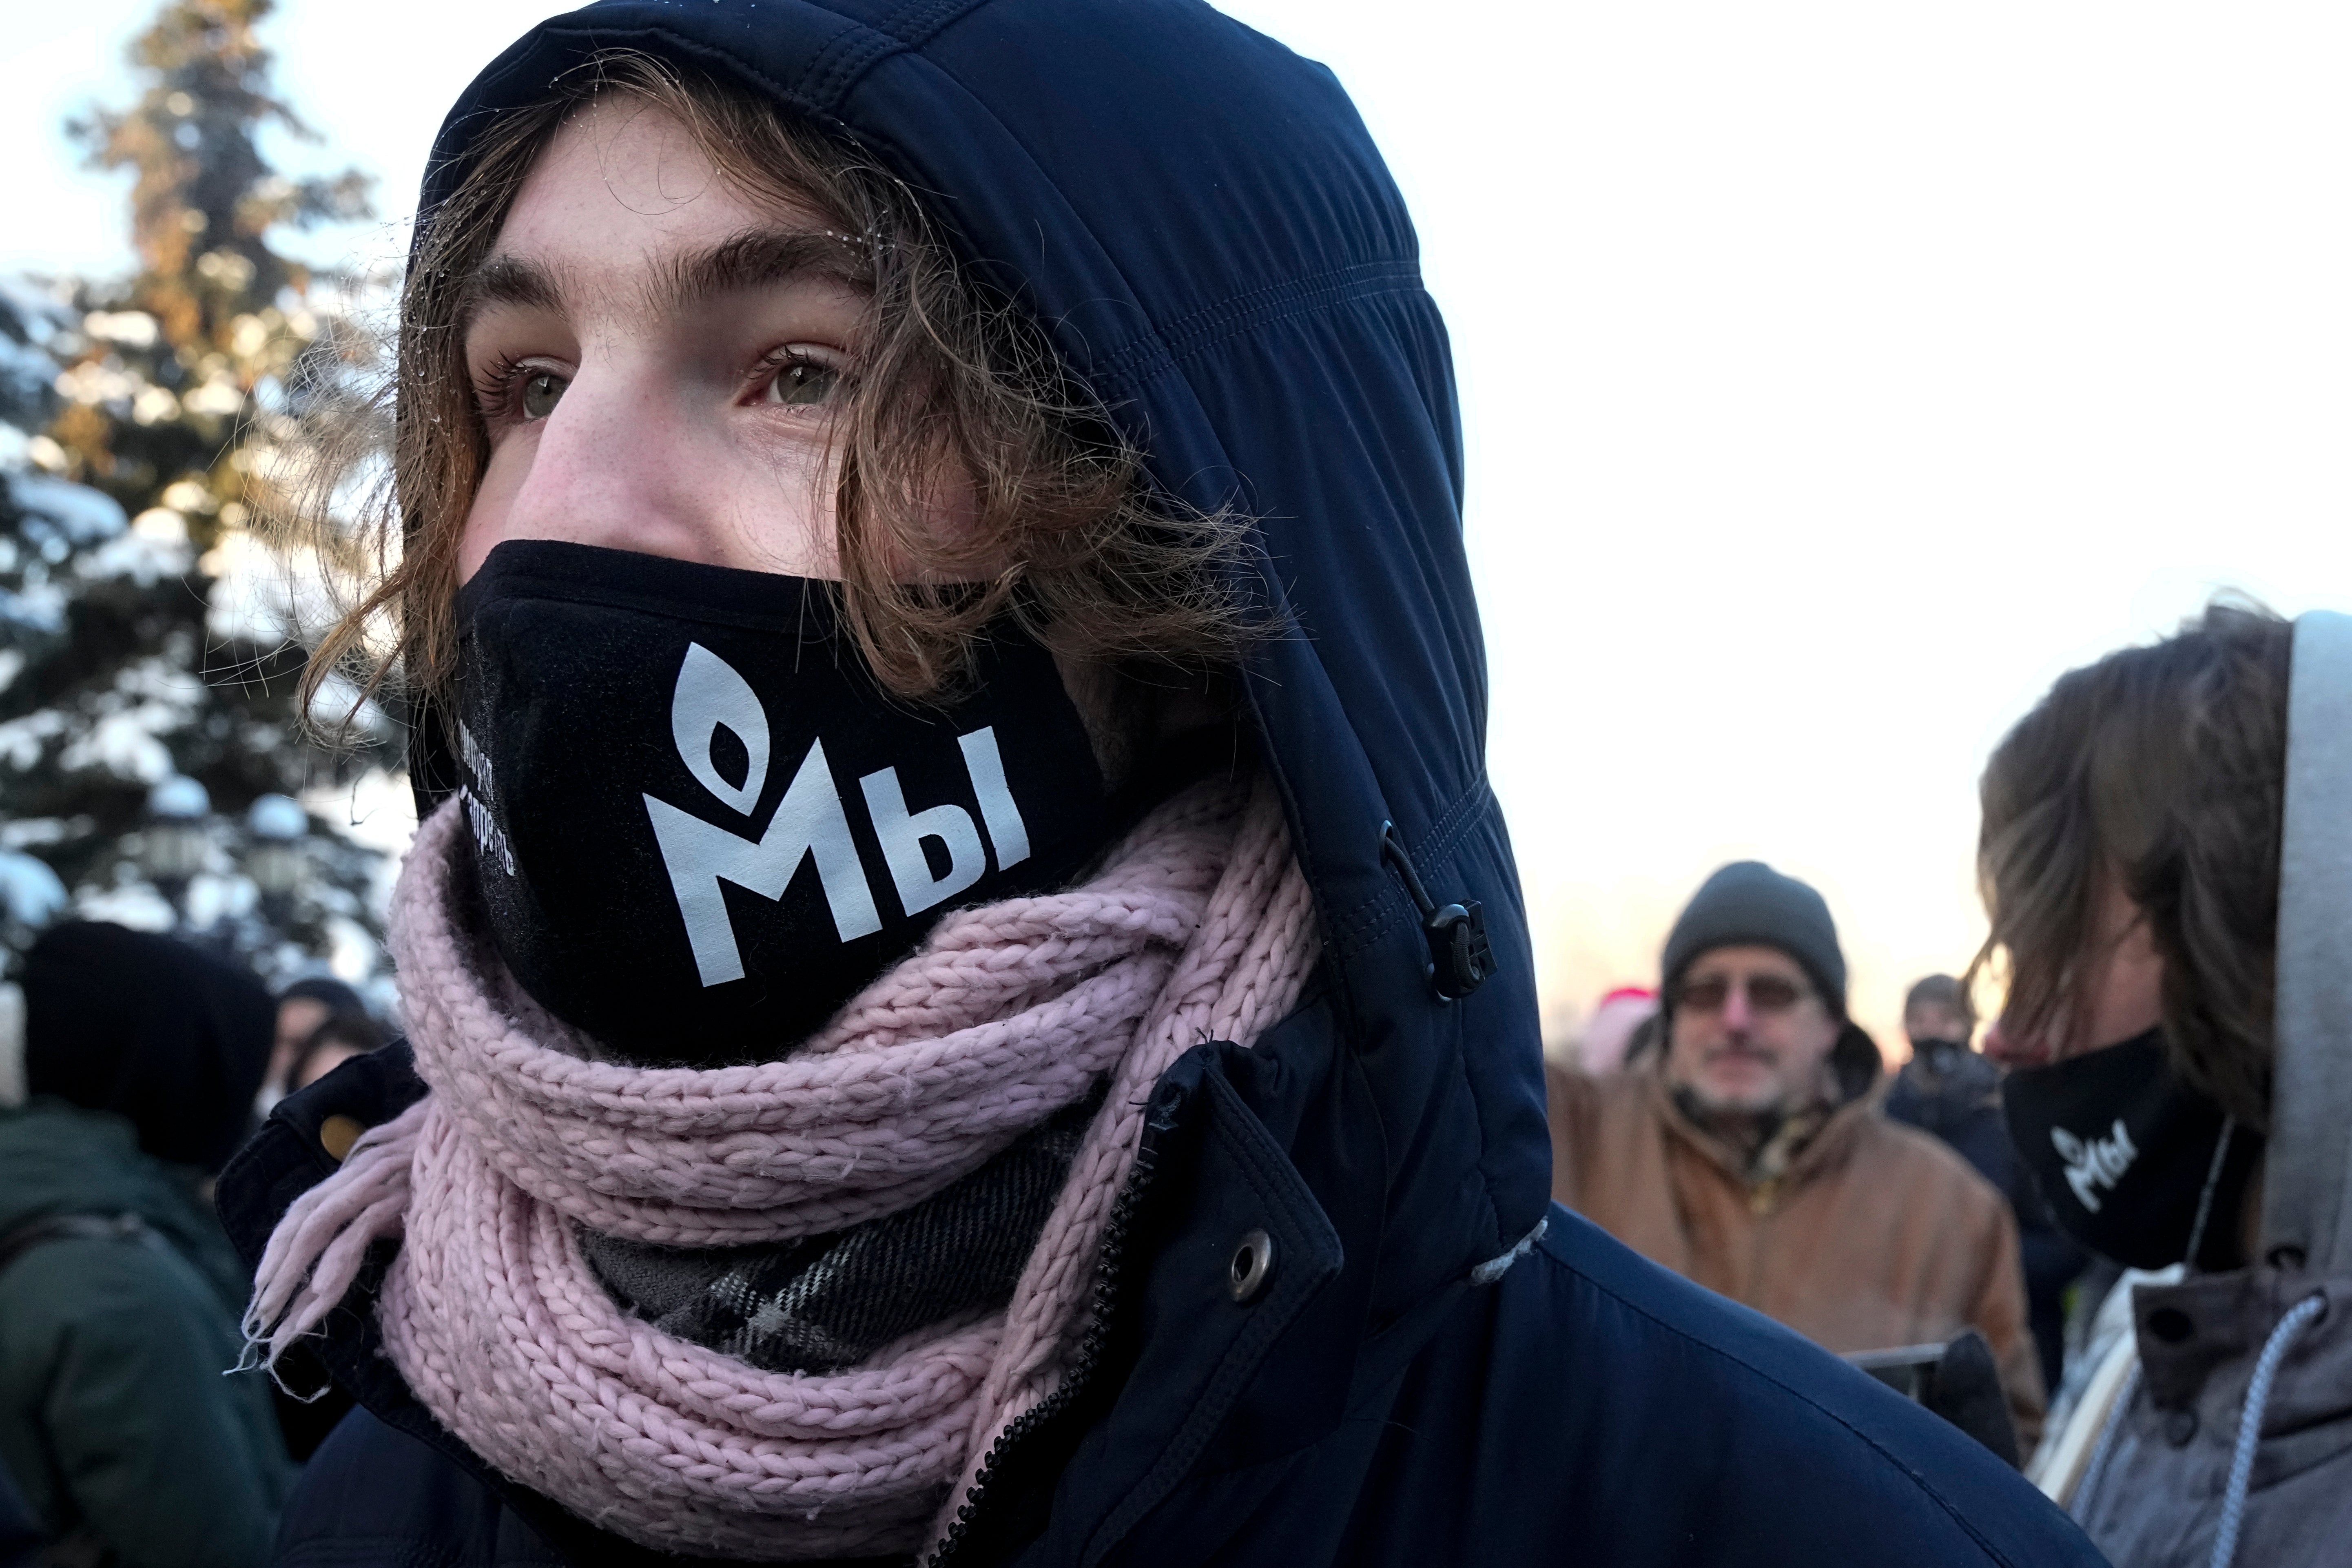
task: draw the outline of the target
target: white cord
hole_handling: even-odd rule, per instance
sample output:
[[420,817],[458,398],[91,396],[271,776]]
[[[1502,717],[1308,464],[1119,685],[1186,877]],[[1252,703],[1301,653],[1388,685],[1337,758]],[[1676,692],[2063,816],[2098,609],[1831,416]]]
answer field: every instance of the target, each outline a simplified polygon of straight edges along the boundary
[[2275,1326],[2261,1352],[2242,1410],[2242,1415],[2210,1568],[2233,1568],[2261,1426],[2279,1366],[2296,1335],[2325,1310],[2326,1296],[2316,1293],[2298,1302]]

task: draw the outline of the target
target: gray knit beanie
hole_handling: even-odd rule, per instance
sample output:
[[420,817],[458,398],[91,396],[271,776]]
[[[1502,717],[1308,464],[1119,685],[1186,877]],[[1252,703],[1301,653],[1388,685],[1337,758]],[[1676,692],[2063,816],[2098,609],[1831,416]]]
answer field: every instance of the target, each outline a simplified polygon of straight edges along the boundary
[[1806,883],[1782,874],[1759,860],[1727,864],[1707,879],[1679,916],[1666,941],[1662,962],[1664,994],[1670,1005],[1685,970],[1704,952],[1728,946],[1760,945],[1780,949],[1799,963],[1838,1018],[1845,1015],[1846,969],[1833,920],[1822,895]]

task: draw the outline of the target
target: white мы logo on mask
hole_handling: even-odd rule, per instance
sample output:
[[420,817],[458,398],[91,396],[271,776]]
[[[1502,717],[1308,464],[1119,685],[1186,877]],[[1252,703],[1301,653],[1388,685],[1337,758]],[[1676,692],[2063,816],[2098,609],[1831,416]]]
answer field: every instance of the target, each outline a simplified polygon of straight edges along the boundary
[[[879,931],[882,923],[851,834],[847,816],[819,739],[813,741],[765,831],[756,840],[719,828],[649,795],[643,796],[705,987],[741,978],[745,972],[719,884],[726,881],[772,900],[781,899],[803,860],[813,858],[837,934],[843,942]],[[672,737],[689,773],[717,799],[740,816],[751,816],[767,780],[771,753],[768,716],[749,682],[715,653],[693,643],[680,668],[673,700]],[[864,774],[859,786],[902,908],[910,916],[934,907],[975,884],[988,869],[989,855],[969,811],[950,802],[910,812],[895,766]],[[992,726],[958,738],[982,820],[999,870],[1026,860],[1031,850],[1024,824],[1011,795]],[[749,760],[741,784],[730,784],[712,762],[711,744],[722,726],[743,744]],[[936,839],[947,852],[948,870],[934,879],[923,840]]]
[[2062,1128],[2052,1128],[2053,1145],[2065,1163],[2068,1185],[2085,1210],[2095,1215],[2102,1207],[2098,1189],[2112,1191],[2138,1155],[2123,1121],[2118,1117],[2107,1137],[2083,1138]]
[[[671,720],[674,742],[689,773],[711,794],[740,815],[752,814],[766,779],[771,744],[765,710],[746,680],[730,666],[699,644],[690,644],[677,679]],[[722,726],[733,732],[745,748],[748,761],[741,786],[730,785],[713,762],[710,751],[718,731]]]

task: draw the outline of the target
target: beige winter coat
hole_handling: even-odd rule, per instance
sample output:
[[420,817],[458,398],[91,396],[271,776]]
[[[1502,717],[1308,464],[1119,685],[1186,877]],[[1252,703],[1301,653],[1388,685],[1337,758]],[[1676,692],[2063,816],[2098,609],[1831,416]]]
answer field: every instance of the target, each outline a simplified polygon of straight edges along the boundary
[[1654,1261],[1771,1317],[1840,1354],[1944,1342],[1972,1327],[1983,1332],[2000,1367],[2023,1452],[2031,1452],[2042,1425],[2044,1394],[2030,1331],[2015,1221],[2004,1198],[1960,1157],[1932,1137],[1886,1120],[1868,1095],[1840,1107],[1776,1179],[1749,1186],[1738,1155],[1682,1114],[1653,1066],[1598,1079],[1554,1066],[1548,1068],[1554,1195]]

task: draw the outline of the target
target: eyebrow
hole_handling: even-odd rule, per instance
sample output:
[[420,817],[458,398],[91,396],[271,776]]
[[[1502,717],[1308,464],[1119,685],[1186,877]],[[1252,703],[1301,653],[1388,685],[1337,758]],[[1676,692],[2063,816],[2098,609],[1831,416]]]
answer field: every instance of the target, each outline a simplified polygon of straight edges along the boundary
[[[848,237],[829,232],[780,227],[746,229],[708,248],[664,259],[646,289],[643,303],[655,313],[676,313],[731,292],[806,278],[820,278],[861,289],[872,288],[873,269],[866,252]],[[485,259],[466,280],[457,317],[462,328],[487,307],[502,306],[562,311],[565,305],[566,279],[560,271],[526,256],[500,251]]]
[[461,329],[487,307],[499,306],[560,310],[563,291],[561,280],[551,269],[528,258],[507,253],[495,254],[473,269],[463,286],[457,318]]
[[707,249],[664,261],[650,289],[648,302],[670,311],[685,310],[721,295],[776,282],[813,277],[858,288],[871,288],[873,269],[865,254],[849,237],[821,231],[783,228],[755,228],[742,231]]

